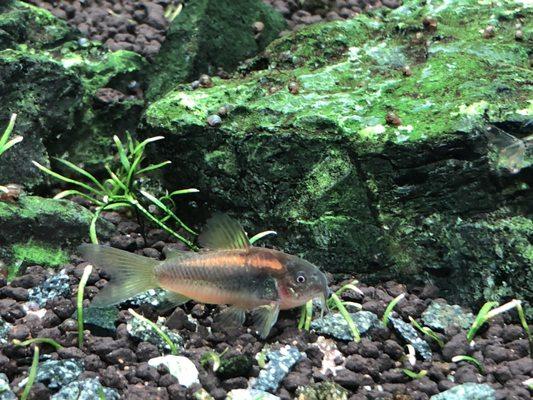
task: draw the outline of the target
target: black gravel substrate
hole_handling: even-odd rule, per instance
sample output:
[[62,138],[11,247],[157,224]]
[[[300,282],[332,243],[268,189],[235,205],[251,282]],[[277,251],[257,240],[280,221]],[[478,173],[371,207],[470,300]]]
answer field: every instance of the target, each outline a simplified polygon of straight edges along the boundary
[[[336,340],[311,332],[297,330],[299,310],[283,312],[268,338],[263,341],[246,327],[225,332],[211,327],[217,307],[190,302],[174,311],[170,310],[162,314],[167,317],[167,325],[181,335],[184,345],[180,354],[192,360],[199,372],[200,383],[185,388],[163,367],[154,368],[148,365],[148,360],[161,355],[161,351],[152,343],[135,339],[127,331],[127,321],[132,318],[125,308],[119,313],[115,334],[100,332],[99,336],[86,330],[83,348],[77,348],[77,327],[75,318],[77,285],[87,263],[76,257],[64,269],[70,280],[71,293],[66,296],[58,295],[46,304],[43,311],[26,309],[29,289],[38,286],[52,273],[40,266],[29,266],[23,275],[8,283],[0,276],[0,317],[11,325],[5,344],[0,347],[0,373],[6,374],[14,392],[20,395],[22,388],[18,385],[28,374],[33,352],[31,347],[16,347],[12,341],[41,337],[54,339],[65,347],[58,350],[42,344],[41,360],[79,359],[83,361],[86,369],[77,379],[97,377],[104,386],[117,389],[123,399],[189,399],[202,386],[214,399],[224,399],[230,390],[247,387],[251,378],[258,376],[260,369],[256,357],[266,345],[292,345],[305,354],[283,380],[275,394],[283,399],[295,398],[298,388],[325,381],[333,381],[348,391],[350,400],[369,399],[423,400],[458,385],[469,382],[487,384],[494,388],[496,399],[531,399],[531,393],[523,382],[533,377],[533,363],[528,353],[529,345],[524,331],[513,312],[502,314],[483,327],[472,345],[466,342],[465,329],[454,327],[438,334],[445,344],[443,349],[426,337],[433,353],[432,361],[417,360],[414,366],[408,362],[406,344],[391,328],[375,327],[360,342]],[[375,287],[357,284],[363,294],[350,290],[344,293],[344,300],[362,303],[362,309],[375,313],[380,319],[387,305],[394,297],[406,291],[407,295],[395,308],[394,316],[408,322],[410,317],[418,319],[433,301],[443,302],[436,286],[410,287],[394,282],[387,282]],[[105,217],[116,225],[117,233],[110,241],[111,245],[151,257],[161,258],[164,246],[176,246],[165,233],[159,230],[148,231],[146,244],[138,224],[127,220],[114,212]],[[214,350],[228,360],[240,355],[239,368],[213,372],[209,365],[202,366],[201,358],[204,353]],[[92,271],[85,292],[85,305],[106,283],[105,272]],[[47,400],[58,390],[51,385],[36,383],[31,391],[31,399]],[[484,374],[470,363],[450,361],[455,355],[471,355],[483,364]],[[150,304],[134,307],[138,312],[155,321],[159,315]],[[420,379],[412,379],[403,372],[404,368],[417,372],[424,370],[428,373]],[[350,280],[337,281],[330,276],[333,291]]]

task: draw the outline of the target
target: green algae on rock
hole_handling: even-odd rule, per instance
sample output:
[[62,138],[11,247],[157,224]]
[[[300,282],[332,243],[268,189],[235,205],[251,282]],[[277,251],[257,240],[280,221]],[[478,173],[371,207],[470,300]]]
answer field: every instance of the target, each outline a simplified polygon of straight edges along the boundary
[[[171,159],[174,167],[164,178],[169,189],[182,184],[198,187],[212,210],[230,210],[246,221],[248,227],[275,229],[279,234],[270,243],[303,256],[330,271],[355,272],[365,279],[399,276],[405,279],[429,278],[441,286],[449,297],[462,304],[506,297],[511,287],[519,297],[531,301],[531,271],[530,224],[524,221],[532,198],[530,165],[511,175],[495,169],[490,159],[486,125],[493,124],[519,138],[525,136],[532,117],[530,109],[532,90],[526,41],[515,41],[515,23],[525,24],[524,32],[530,32],[532,10],[514,2],[481,3],[473,0],[413,2],[392,11],[345,21],[315,25],[274,41],[262,55],[241,67],[242,77],[229,80],[213,79],[214,87],[195,90],[179,87],[148,107],[141,127],[146,135],[165,135],[165,143],[154,151],[156,161]],[[206,119],[222,107],[231,110],[217,127],[210,126]],[[484,38],[481,31],[488,25],[496,26],[494,38]],[[436,29],[423,25],[428,16],[437,21]]]
[[[255,55],[266,47],[285,26],[285,21],[279,13],[259,0],[198,0],[187,3],[179,15],[172,21],[161,49],[156,58],[152,69],[147,97],[152,100],[157,98],[180,83],[188,82],[198,78],[201,73],[214,74],[218,68],[222,68],[227,72],[234,70],[240,62]],[[260,32],[255,32],[252,25],[258,21],[262,24]]]
[[[72,250],[88,236],[89,225],[92,218],[92,213],[74,202],[63,200],[48,199],[35,196],[22,196],[17,203],[0,202],[0,258],[7,267],[7,271],[10,277],[14,276],[21,266],[35,264],[50,266],[57,266],[65,264],[69,261],[68,251]],[[99,231],[105,235],[110,233],[110,225],[101,219]]]
[[43,184],[46,178],[30,163],[31,159],[48,166],[50,156],[62,156],[67,152],[77,152],[80,147],[79,140],[83,138],[83,148],[90,149],[92,157],[86,161],[88,165],[101,164],[108,156],[108,147],[112,142],[113,135],[135,127],[144,104],[142,100],[126,95],[112,103],[103,103],[98,99],[99,91],[104,88],[127,92],[127,85],[140,77],[140,71],[146,61],[136,53],[124,51],[112,52],[104,50],[100,44],[91,43],[75,34],[65,23],[46,11],[19,1],[10,1],[0,7],[0,107],[0,123],[7,121],[11,113],[15,112],[19,115],[15,129],[15,133],[25,138],[21,145],[0,159],[0,170],[3,182],[21,183],[29,190]]

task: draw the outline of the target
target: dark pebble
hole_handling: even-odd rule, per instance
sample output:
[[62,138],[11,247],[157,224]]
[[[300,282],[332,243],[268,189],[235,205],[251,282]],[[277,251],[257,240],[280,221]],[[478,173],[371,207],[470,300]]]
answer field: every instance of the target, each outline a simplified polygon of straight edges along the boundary
[[234,389],[238,389],[245,388],[248,386],[248,382],[247,378],[243,377],[234,377],[236,378],[231,378],[226,380],[222,382],[222,387],[227,391],[233,390]]
[[105,370],[101,372],[100,377],[101,375],[101,381],[104,386],[112,387],[113,388],[122,389],[126,387],[127,383],[126,379],[115,366],[108,366]]
[[347,369],[343,369],[336,373],[338,374],[333,378],[336,383],[345,388],[349,390],[356,390],[361,383],[358,379],[358,374],[354,373],[354,372]]
[[136,376],[141,379],[145,381],[150,381],[157,382],[159,379],[159,373],[156,368],[152,367],[145,362],[140,364],[136,367]]
[[111,364],[130,364],[136,362],[137,358],[134,352],[128,348],[119,348],[106,355],[103,355],[104,360]]
[[477,368],[471,365],[465,365],[460,367],[459,367],[455,373],[455,382],[460,384],[470,382],[474,383],[478,383],[478,373]]
[[283,382],[283,386],[290,392],[294,392],[299,386],[306,386],[309,382],[309,377],[303,374],[294,372],[290,372],[284,380]]
[[157,346],[147,342],[142,342],[137,346],[136,353],[137,357],[140,362],[148,361],[152,358],[158,357],[160,355]]
[[58,356],[63,359],[84,359],[86,356],[84,352],[80,349],[77,347],[64,347],[57,350]]
[[27,301],[28,299],[28,291],[26,288],[20,287],[5,286],[1,288],[0,289],[0,298],[5,298],[12,299],[18,301]]

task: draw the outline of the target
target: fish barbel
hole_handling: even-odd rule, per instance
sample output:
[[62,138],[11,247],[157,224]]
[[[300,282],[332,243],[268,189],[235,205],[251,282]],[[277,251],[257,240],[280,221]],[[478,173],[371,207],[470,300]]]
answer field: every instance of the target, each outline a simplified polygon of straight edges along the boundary
[[267,336],[277,319],[279,311],[300,306],[318,296],[324,305],[328,290],[326,276],[314,265],[300,258],[276,250],[251,246],[247,236],[240,224],[226,215],[218,214],[208,221],[206,230],[198,237],[203,250],[199,252],[173,250],[165,253],[167,259],[160,261],[105,246],[87,244],[80,246],[81,255],[88,261],[102,268],[111,275],[110,281],[98,294],[92,302],[92,307],[101,307],[119,303],[149,289],[160,288],[168,291],[168,298],[175,306],[191,300],[208,304],[227,304],[231,306],[222,313],[220,319],[227,323],[244,324],[246,310],[253,310],[256,327],[263,338]]

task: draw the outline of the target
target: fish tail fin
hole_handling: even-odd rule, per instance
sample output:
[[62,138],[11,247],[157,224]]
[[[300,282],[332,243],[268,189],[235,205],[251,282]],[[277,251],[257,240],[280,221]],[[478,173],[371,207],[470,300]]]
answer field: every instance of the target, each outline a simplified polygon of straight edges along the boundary
[[157,260],[110,247],[91,244],[84,244],[79,247],[79,251],[82,257],[87,261],[94,264],[108,272],[111,278],[107,285],[96,295],[91,304],[94,307],[103,307],[119,303],[147,290],[159,287],[154,271],[154,268],[160,263]]

